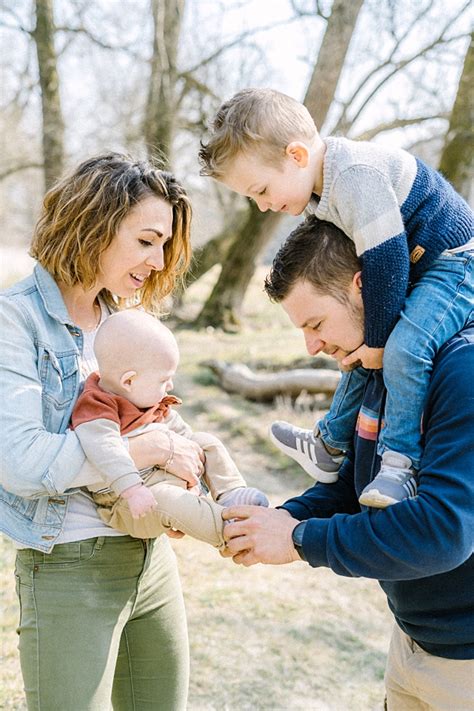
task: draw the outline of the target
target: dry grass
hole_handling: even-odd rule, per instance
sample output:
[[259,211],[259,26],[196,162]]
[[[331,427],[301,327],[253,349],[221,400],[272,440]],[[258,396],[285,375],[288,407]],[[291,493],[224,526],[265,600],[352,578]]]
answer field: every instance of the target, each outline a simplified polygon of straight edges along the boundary
[[[374,581],[339,578],[327,569],[314,570],[302,562],[282,567],[256,566],[246,570],[220,558],[217,552],[191,539],[172,542],[178,558],[187,605],[191,645],[192,671],[189,711],[257,710],[356,711],[382,709],[383,671],[391,621],[382,592]],[[247,297],[245,332],[236,336],[214,332],[177,331],[182,357],[176,391],[185,399],[181,414],[197,429],[218,433],[231,450],[249,484],[263,488],[274,506],[312,484],[298,466],[276,451],[266,438],[267,425],[276,417],[309,425],[315,415],[304,404],[297,413],[284,401],[276,409],[222,393],[199,363],[208,357],[249,362],[262,359],[283,364],[304,354],[303,338],[291,328],[280,308],[269,305],[260,293],[261,274]],[[12,575],[14,551],[5,539],[0,550],[2,571],[2,644],[0,709],[24,710],[15,633],[17,610]],[[201,294],[194,287],[190,295],[190,309],[195,308]]]

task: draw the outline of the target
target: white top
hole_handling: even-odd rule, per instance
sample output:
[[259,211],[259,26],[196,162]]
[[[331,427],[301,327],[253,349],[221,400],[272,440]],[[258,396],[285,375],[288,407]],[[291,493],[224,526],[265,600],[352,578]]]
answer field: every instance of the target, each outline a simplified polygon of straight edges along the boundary
[[[69,497],[69,502],[63,529],[55,544],[66,543],[83,540],[100,536],[118,536],[123,534],[102,522],[98,514],[97,507],[89,496],[82,491]],[[94,371],[98,369],[98,365],[93,349],[95,337],[99,326],[109,315],[105,305],[101,303],[101,319],[96,329],[89,331],[83,331],[83,356],[81,362],[81,380],[83,381]]]

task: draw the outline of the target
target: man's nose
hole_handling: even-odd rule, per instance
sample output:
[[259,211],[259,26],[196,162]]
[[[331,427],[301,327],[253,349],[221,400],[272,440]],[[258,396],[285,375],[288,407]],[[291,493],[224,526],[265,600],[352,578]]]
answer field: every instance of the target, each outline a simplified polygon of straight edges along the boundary
[[305,333],[304,335],[307,351],[309,355],[314,356],[318,354],[324,348],[325,342],[323,341],[314,334],[310,333]]
[[162,271],[164,268],[164,251],[162,245],[157,245],[153,250],[148,256],[146,260],[146,264],[156,271]]

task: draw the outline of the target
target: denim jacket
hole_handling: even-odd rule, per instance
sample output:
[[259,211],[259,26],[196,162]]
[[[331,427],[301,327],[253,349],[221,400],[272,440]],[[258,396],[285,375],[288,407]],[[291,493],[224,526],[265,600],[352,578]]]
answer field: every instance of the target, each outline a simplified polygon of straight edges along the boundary
[[68,428],[71,412],[80,389],[80,360],[83,348],[83,332],[72,323],[59,290],[53,278],[43,267],[37,264],[32,275],[0,293],[0,452],[1,458],[0,515],[0,530],[20,544],[50,553],[63,527],[70,494],[77,490],[69,487],[84,462],[85,456],[75,433]]

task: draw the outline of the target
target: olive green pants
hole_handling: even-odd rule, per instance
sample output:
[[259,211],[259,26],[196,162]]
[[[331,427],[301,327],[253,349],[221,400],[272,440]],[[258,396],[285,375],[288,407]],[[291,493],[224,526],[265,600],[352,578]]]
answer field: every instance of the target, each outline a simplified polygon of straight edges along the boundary
[[154,540],[139,540],[125,536],[96,538],[55,546],[50,555],[30,549],[18,551],[15,573],[20,604],[19,643],[20,659],[29,711],[146,711],[183,711],[186,707],[189,673],[189,659],[186,617],[175,557],[166,535]]

